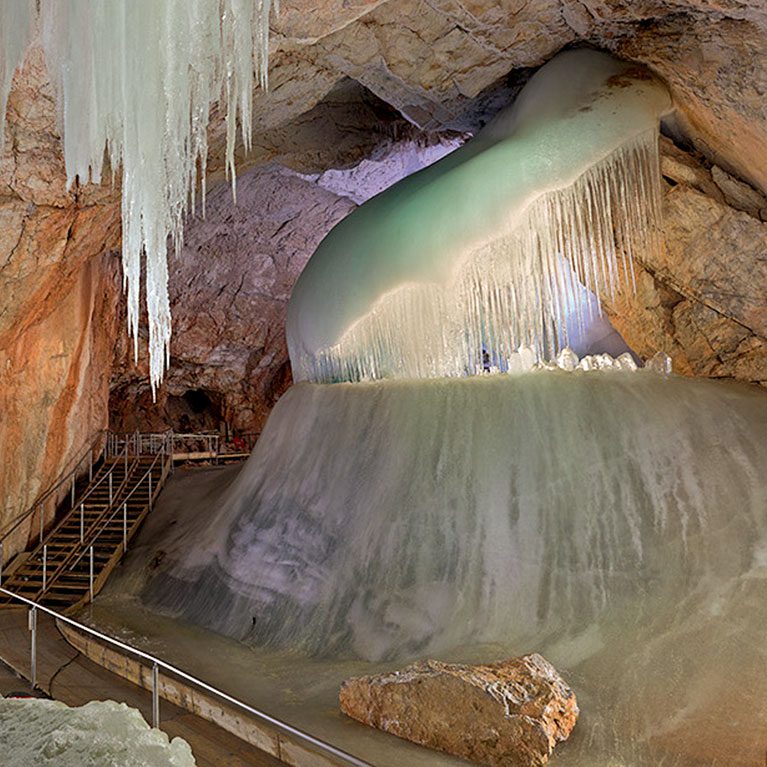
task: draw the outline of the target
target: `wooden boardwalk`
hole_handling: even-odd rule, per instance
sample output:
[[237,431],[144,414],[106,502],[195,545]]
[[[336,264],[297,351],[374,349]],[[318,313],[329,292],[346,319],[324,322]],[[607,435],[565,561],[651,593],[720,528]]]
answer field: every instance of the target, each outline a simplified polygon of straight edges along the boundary
[[[91,700],[113,700],[123,702],[141,711],[147,721],[151,721],[151,696],[149,692],[115,675],[85,658],[66,642],[49,616],[38,614],[37,686],[53,698],[72,706],[79,706]],[[284,763],[246,743],[217,726],[166,701],[160,701],[161,727],[170,737],[183,737],[190,745],[199,767],[284,767]],[[29,683],[21,680],[13,672],[27,679],[30,675],[30,633],[27,627],[27,611],[23,609],[0,609],[0,694],[29,689]]]

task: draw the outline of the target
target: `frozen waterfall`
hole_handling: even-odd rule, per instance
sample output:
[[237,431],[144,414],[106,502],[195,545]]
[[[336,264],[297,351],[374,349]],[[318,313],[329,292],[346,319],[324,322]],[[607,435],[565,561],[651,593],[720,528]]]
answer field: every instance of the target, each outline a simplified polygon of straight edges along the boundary
[[603,614],[637,605],[674,603],[701,581],[740,578],[759,565],[767,538],[767,489],[762,478],[767,459],[767,411],[762,393],[739,387],[666,377],[651,372],[538,372],[513,377],[501,375],[448,380],[295,386],[279,401],[254,452],[217,511],[164,547],[173,566],[148,589],[153,601],[218,631],[255,644],[302,647],[312,653],[394,659],[433,652],[472,642],[491,642],[590,625]]
[[[759,762],[767,720],[767,650],[763,639],[767,618],[767,397],[756,387],[664,376],[646,371],[540,371],[516,376],[500,375],[453,379],[294,386],[278,403],[248,463],[222,495],[202,498],[199,490],[177,500],[178,510],[162,529],[148,529],[128,571],[144,601],[155,609],[262,648],[240,664],[240,677],[251,662],[254,688],[269,668],[269,651],[279,655],[278,668],[297,666],[295,689],[306,689],[338,668],[336,679],[369,671],[345,659],[361,658],[397,668],[408,658],[439,656],[475,663],[537,650],[557,665],[577,691],[582,713],[574,739],[557,757],[557,763],[582,767],[695,767],[719,765],[746,767]],[[130,589],[124,581],[112,589],[123,598]]]
[[520,346],[532,348],[538,359],[550,359],[569,342],[567,327],[573,313],[580,329],[589,318],[580,314],[579,290],[611,294],[620,281],[633,282],[632,257],[657,246],[660,224],[660,183],[657,144],[658,117],[671,106],[666,90],[645,71],[590,50],[561,53],[534,76],[512,105],[465,147],[374,197],[337,225],[319,246],[297,283],[290,301],[287,330],[295,378],[323,382],[386,378],[427,378],[481,373],[485,355],[503,370]]

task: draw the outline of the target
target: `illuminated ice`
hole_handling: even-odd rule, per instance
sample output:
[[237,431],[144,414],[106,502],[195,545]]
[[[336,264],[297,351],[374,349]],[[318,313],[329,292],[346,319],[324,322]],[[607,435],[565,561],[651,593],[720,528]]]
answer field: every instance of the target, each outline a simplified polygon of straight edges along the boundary
[[323,382],[391,377],[414,378],[472,375],[491,365],[501,370],[518,366],[513,357],[520,346],[533,349],[536,360],[550,359],[567,344],[572,313],[582,328],[593,309],[579,299],[583,286],[596,295],[611,292],[621,280],[632,283],[632,256],[657,246],[660,213],[657,129],[659,116],[671,106],[666,90],[646,72],[597,52],[580,50],[560,54],[533,77],[514,104],[464,147],[368,201],[334,228],[321,244],[298,281],[289,305],[287,333],[295,378]]
[[[251,146],[252,96],[256,84],[266,85],[270,0],[129,0],[40,0],[39,22],[49,71],[58,92],[68,184],[100,181],[104,169],[122,170],[122,258],[128,298],[128,324],[137,345],[142,258],[145,254],[146,299],[149,328],[150,376],[153,388],[162,379],[172,329],[167,289],[167,249],[169,236],[177,252],[181,246],[184,215],[194,204],[195,189],[199,179],[204,202],[207,153],[207,129],[212,105],[218,102],[226,116],[227,134],[226,167],[234,186],[234,149],[238,117],[245,150]],[[0,42],[3,46],[0,68],[0,119],[3,115],[11,76],[29,40],[36,0],[4,0],[0,5]]]

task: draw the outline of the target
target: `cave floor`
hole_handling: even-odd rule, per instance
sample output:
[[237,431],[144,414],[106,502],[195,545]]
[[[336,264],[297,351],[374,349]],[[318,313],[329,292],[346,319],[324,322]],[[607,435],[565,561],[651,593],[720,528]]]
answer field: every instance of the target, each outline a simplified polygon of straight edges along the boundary
[[[147,721],[151,721],[151,697],[149,693],[88,660],[68,644],[49,617],[41,614],[38,618],[38,687],[52,697],[71,706],[80,706],[91,700],[113,700],[126,703],[140,711]],[[181,737],[191,745],[198,767],[278,767],[284,763],[260,751],[215,725],[163,700],[160,707],[162,729],[170,738]],[[27,612],[23,609],[0,609],[0,694],[29,689],[30,664],[29,649],[30,637],[27,625]]]

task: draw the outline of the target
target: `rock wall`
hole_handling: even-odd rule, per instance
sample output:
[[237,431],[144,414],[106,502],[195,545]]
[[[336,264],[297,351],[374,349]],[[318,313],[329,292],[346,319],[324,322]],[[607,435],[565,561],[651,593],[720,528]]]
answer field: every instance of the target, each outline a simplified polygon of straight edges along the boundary
[[720,169],[679,150],[667,139],[662,139],[662,172],[666,180],[664,200],[664,246],[651,262],[639,264],[636,272],[637,292],[626,286],[606,308],[612,322],[635,351],[645,359],[660,349],[672,357],[675,371],[687,375],[728,378],[767,385],[767,260],[767,225],[763,198],[757,191],[737,181]]
[[[249,170],[238,179],[238,205],[233,205],[229,186],[221,183],[209,194],[206,217],[193,219],[188,225],[180,259],[172,264],[169,295],[174,319],[170,368],[154,404],[148,386],[148,360],[143,343],[138,364],[133,364],[132,351],[123,334],[120,354],[112,384],[112,427],[118,430],[181,428],[171,400],[201,389],[215,404],[219,416],[239,432],[259,432],[272,406],[291,382],[284,328],[287,303],[292,287],[308,258],[328,230],[355,207],[354,203],[275,164]],[[189,428],[197,427],[191,414]]]
[[[109,188],[66,189],[60,139],[56,127],[54,102],[39,49],[32,49],[16,78],[9,100],[5,150],[0,158],[0,530],[31,504],[87,446],[97,430],[107,426],[107,403],[118,297],[117,262],[112,250],[119,245],[120,223],[119,199]],[[23,526],[4,552],[23,546],[29,528]]]

